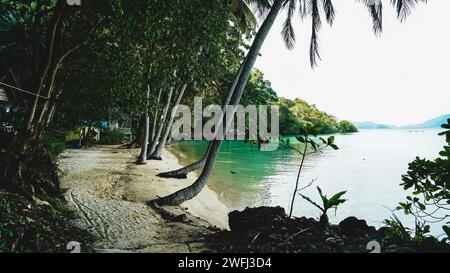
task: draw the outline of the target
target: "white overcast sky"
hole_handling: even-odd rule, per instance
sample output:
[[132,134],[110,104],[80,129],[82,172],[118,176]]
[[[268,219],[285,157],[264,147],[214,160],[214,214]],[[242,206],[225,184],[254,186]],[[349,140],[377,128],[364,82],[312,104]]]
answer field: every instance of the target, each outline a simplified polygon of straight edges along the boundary
[[367,9],[355,0],[333,0],[337,13],[335,22],[332,28],[324,24],[319,34],[322,60],[314,71],[310,68],[308,51],[309,47],[310,21],[297,20],[295,25],[297,42],[295,49],[290,52],[285,48],[280,34],[284,17],[284,13],[279,16],[261,51],[261,55],[256,63],[256,67],[264,72],[265,78],[272,82],[272,86],[278,95],[292,99],[298,97],[341,119],[356,121],[370,121],[397,125],[419,123],[443,114],[450,113],[450,36],[450,24],[448,14],[450,7],[450,0],[431,0],[428,4],[417,6],[411,16],[403,23],[399,22],[389,1],[384,0],[384,33],[378,38],[372,33],[372,25]]

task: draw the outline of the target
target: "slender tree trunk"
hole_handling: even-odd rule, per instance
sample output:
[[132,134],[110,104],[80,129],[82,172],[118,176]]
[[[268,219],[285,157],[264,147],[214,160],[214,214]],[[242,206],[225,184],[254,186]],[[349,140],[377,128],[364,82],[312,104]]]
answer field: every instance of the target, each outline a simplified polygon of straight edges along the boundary
[[53,120],[56,110],[56,104],[52,104],[52,105],[49,112],[48,113],[46,120],[46,127],[48,127],[51,123]]
[[44,95],[48,98],[43,104],[40,112],[39,117],[35,122],[33,128],[34,126],[34,131],[35,131],[39,130],[40,126],[44,120],[45,115],[46,115],[48,110],[50,110],[50,99],[52,95],[53,91],[55,87],[55,81],[57,73],[59,70],[60,66],[60,62],[58,59],[56,65],[52,65],[51,68],[51,73],[48,85],[49,85],[46,95]]
[[172,108],[169,120],[164,131],[164,134],[162,135],[157,147],[153,153],[149,158],[153,159],[161,160],[161,157],[164,147],[167,138],[171,132],[171,128],[175,117],[178,106],[180,104],[181,100],[183,97],[187,84],[184,84],[180,90],[180,91],[176,99],[175,104]]
[[51,25],[48,27],[47,32],[48,45],[47,60],[45,61],[45,65],[43,69],[41,75],[40,73],[39,78],[35,83],[35,94],[36,94],[29,112],[27,122],[27,129],[31,134],[33,129],[33,124],[39,100],[40,95],[44,85],[44,82],[48,75],[48,71],[54,56],[55,38],[57,30],[63,11],[64,5],[62,2],[58,2],[55,8],[55,11],[53,15]]
[[62,92],[62,90],[58,90],[56,95],[55,96],[54,100],[51,102],[50,109],[47,113],[45,120],[46,123],[45,124],[46,127],[50,126],[51,122],[52,122],[56,111],[57,101]]
[[[21,153],[24,154],[28,149],[32,141],[37,137],[35,133],[36,129],[36,114],[38,107],[39,99],[44,88],[44,83],[49,75],[49,70],[55,55],[55,40],[58,28],[63,12],[65,5],[62,1],[58,1],[56,4],[51,21],[47,29],[47,50],[42,70],[38,72],[39,68],[37,55],[39,51],[38,48],[33,48],[35,64],[35,70],[34,89],[35,97],[28,112],[27,123],[26,129],[21,149]],[[39,43],[35,40],[34,47],[38,47]],[[38,39],[37,34],[33,39]],[[46,88],[51,88],[51,84]]]
[[[211,144],[209,142],[208,148],[201,159],[191,164],[179,169],[172,171],[160,173],[157,176],[165,178],[175,178],[182,179],[187,178],[187,174],[194,171],[198,170],[204,167],[207,159]],[[241,75],[242,69],[244,62],[238,70],[229,88],[227,96],[222,106],[223,113],[225,113],[226,108],[228,104],[229,104],[235,89],[238,81]]]
[[154,142],[155,140],[156,131],[158,116],[158,112],[161,94],[162,90],[160,89],[158,96],[157,102],[157,106],[155,110],[154,118],[152,128],[151,142]]
[[[141,152],[136,163],[141,165],[146,164],[147,156],[147,152],[149,136],[149,122],[150,124],[149,118],[148,109],[146,109],[144,124],[144,136],[141,143]],[[148,84],[147,89],[147,99],[146,104],[148,107],[148,104],[150,96],[150,88]]]
[[[236,89],[231,100],[232,104],[236,106],[239,102],[260,50],[278,14],[282,7],[284,0],[275,0],[268,15],[267,16],[256,35],[251,47],[243,64],[242,71],[237,84]],[[150,205],[155,203],[159,205],[178,205],[195,197],[205,186],[212,172],[222,141],[220,140],[213,140],[211,144],[207,160],[201,174],[193,184],[187,187],[165,197],[164,197],[146,202]],[[224,117],[223,121],[228,125],[234,115],[230,115],[230,117]]]
[[289,218],[292,217],[293,208],[296,196],[298,189],[299,181],[304,162],[306,155],[308,143],[306,141],[305,144],[304,151],[303,153],[301,163],[299,167],[296,183],[292,198],[291,203],[289,215]]
[[165,121],[167,117],[168,109],[169,109],[172,96],[174,89],[174,87],[171,87],[168,94],[166,103],[161,117],[159,122],[157,131],[156,132],[155,137],[148,151],[148,154],[151,155],[155,150],[162,133],[164,126]]

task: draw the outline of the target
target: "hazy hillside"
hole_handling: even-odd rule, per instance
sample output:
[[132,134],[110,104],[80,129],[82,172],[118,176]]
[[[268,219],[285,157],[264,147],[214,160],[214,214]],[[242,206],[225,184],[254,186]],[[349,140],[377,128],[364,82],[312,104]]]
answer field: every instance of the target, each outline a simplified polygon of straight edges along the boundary
[[447,119],[450,119],[450,114],[446,114],[426,121],[422,123],[418,124],[413,124],[401,126],[389,125],[385,124],[381,124],[368,121],[362,122],[352,122],[353,124],[357,126],[358,129],[394,129],[398,128],[403,129],[418,129],[433,128],[437,128],[441,127],[442,124],[447,123]]
[[447,119],[450,119],[450,114],[446,114],[426,121],[422,123],[418,124],[408,125],[400,127],[403,128],[415,128],[413,129],[420,128],[436,128],[441,127],[442,124],[447,123]]
[[395,127],[393,126],[384,124],[380,124],[372,122],[367,121],[365,122],[353,122],[351,123],[355,124],[358,129],[390,129]]

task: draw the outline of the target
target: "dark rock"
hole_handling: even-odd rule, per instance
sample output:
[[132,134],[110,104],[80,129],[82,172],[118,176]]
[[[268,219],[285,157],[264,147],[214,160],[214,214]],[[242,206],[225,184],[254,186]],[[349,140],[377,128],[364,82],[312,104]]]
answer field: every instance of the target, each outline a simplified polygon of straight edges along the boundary
[[245,232],[254,229],[265,227],[281,227],[283,220],[287,218],[284,209],[281,207],[259,207],[257,208],[247,208],[243,211],[233,211],[229,213],[229,226],[232,231]]
[[185,174],[172,174],[169,172],[167,173],[160,173],[156,175],[159,177],[165,178],[169,178],[186,179],[187,177],[187,175]]
[[339,229],[340,233],[346,236],[351,237],[364,237],[364,236],[372,234],[376,232],[376,230],[374,227],[368,226],[366,221],[364,220],[357,219],[356,217],[348,217],[339,223]]

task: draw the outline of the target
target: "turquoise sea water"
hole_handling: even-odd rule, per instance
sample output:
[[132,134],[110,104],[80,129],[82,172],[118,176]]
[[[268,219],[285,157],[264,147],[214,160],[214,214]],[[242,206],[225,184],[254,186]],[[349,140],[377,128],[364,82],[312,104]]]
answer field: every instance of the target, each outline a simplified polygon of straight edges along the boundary
[[[309,156],[306,160],[300,182],[300,188],[315,179],[314,184],[301,192],[319,203],[316,185],[329,195],[344,190],[348,191],[345,197],[348,201],[341,206],[336,213],[330,212],[330,220],[335,223],[349,216],[354,216],[365,219],[372,225],[379,226],[382,221],[391,215],[389,208],[394,208],[399,201],[403,201],[406,194],[400,186],[402,174],[406,172],[409,163],[417,156],[434,159],[446,141],[438,135],[439,129],[428,129],[424,130],[366,130],[353,134],[336,135],[336,140],[339,150],[326,149],[323,153]],[[231,209],[241,209],[247,206],[268,205],[281,205],[288,211],[301,156],[281,145],[278,150],[271,152],[260,152],[258,146],[240,141],[227,141],[223,143],[213,175],[209,184],[212,189],[216,191]],[[171,145],[170,149],[176,152],[181,162],[186,164],[202,157],[208,142],[198,141],[183,141]],[[294,207],[294,215],[298,216],[319,217],[319,211],[314,207],[298,197]],[[413,224],[412,219],[401,217],[408,224]]]

